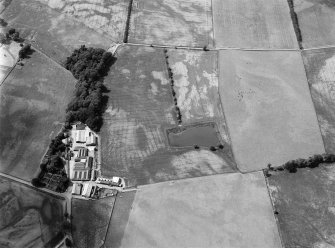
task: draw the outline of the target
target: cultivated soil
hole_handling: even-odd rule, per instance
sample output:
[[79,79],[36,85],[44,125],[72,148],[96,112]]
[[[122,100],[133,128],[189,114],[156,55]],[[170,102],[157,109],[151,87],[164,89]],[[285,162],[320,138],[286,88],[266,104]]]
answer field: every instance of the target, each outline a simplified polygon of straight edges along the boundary
[[231,0],[214,0],[212,1],[215,47],[219,48],[228,47],[274,49],[299,49],[289,12],[287,0],[245,0],[241,1]]
[[77,248],[97,248],[101,247],[104,243],[112,212],[115,200],[115,197],[108,197],[103,199],[95,200],[86,200],[73,198],[72,201],[72,234],[74,243]]
[[150,1],[140,0],[134,0],[132,6],[131,19],[129,29],[129,36],[128,40],[130,43],[153,44],[177,46],[201,47],[208,46],[213,47],[212,15],[211,13],[210,0],[185,0],[181,1],[175,0]]

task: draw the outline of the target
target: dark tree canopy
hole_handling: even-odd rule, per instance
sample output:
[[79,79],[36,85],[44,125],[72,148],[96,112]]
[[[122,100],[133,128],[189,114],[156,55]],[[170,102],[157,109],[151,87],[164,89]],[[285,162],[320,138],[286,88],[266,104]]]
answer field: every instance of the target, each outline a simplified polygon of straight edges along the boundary
[[87,124],[93,131],[99,131],[102,125],[102,117],[105,105],[103,93],[104,87],[102,82],[104,77],[107,73],[108,69],[115,59],[111,53],[99,48],[87,48],[84,46],[79,47],[81,48],[75,50],[71,56],[67,58],[65,65],[66,69],[70,70],[76,79],[78,79],[75,90],[75,96],[68,105],[67,109],[66,122],[71,123],[77,121]]
[[19,53],[19,58],[25,58],[31,51],[31,45],[29,44],[24,45],[20,50]]

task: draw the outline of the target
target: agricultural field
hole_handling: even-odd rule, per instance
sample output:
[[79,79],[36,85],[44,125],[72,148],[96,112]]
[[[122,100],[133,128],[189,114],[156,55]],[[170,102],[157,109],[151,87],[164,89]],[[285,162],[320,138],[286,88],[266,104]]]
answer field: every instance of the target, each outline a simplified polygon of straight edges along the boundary
[[[12,0],[11,2],[2,14],[2,17],[10,24],[8,25],[15,28],[20,32],[20,36],[31,42],[33,46],[37,48],[59,63],[64,62],[67,56],[69,56],[73,50],[81,45],[100,47],[106,49],[110,46],[111,42],[109,39],[75,19],[63,13],[60,13],[37,1],[31,0],[29,2],[22,0]],[[49,1],[55,3],[59,1]]]
[[262,171],[243,175],[235,173],[167,182],[151,185],[141,186],[136,193],[128,221],[121,243],[113,247],[226,247],[235,248],[239,247],[280,248],[281,243],[265,181]]
[[73,198],[72,201],[72,234],[75,247],[80,248],[100,248],[104,243],[114,204],[115,200],[115,197],[109,197],[98,200],[86,200]]
[[278,214],[277,216],[283,243],[285,247],[303,247],[307,248],[324,247],[335,247],[335,209],[334,205],[335,193],[335,168],[334,163],[330,165],[312,169],[308,168],[300,169],[295,173],[283,172],[278,172],[268,178],[268,182],[274,207]]
[[317,115],[325,147],[326,152],[331,153],[335,153],[335,83],[335,48],[330,48],[328,49],[312,50],[303,52],[303,56],[312,97]]
[[302,36],[302,43],[304,48],[319,47],[326,46],[335,45],[335,26],[331,24],[335,22],[335,2],[331,0],[294,0],[294,9],[297,14],[300,28]]
[[41,160],[49,145],[51,138],[55,136],[61,128],[67,102],[70,100],[75,84],[75,80],[69,72],[40,53],[35,51],[25,62],[25,66],[15,68],[0,87],[0,171],[25,180],[29,181],[37,174]]
[[220,75],[219,88],[230,133],[236,162],[240,170],[247,172],[264,168],[270,163],[275,166],[281,165],[291,159],[304,158],[314,154],[324,153],[324,147],[308,86],[302,59],[299,52],[262,52],[220,51]]
[[109,74],[105,79],[105,84],[109,92],[109,104],[104,117],[104,124],[101,131],[102,143],[102,176],[120,176],[125,177],[138,184],[143,184],[189,177],[214,174],[233,171],[234,164],[230,155],[219,151],[214,153],[205,149],[196,150],[190,149],[173,149],[169,147],[165,129],[176,126],[174,107],[171,88],[167,73],[167,67],[163,50],[148,47],[124,46],[118,50],[118,57]]
[[219,95],[218,78],[218,56],[217,52],[192,51],[190,50],[172,50],[168,50],[168,58],[169,64],[172,70],[174,83],[174,89],[176,93],[177,102],[181,112],[182,118],[184,124],[200,122],[207,122],[212,121],[216,123],[224,146],[224,152],[230,156],[233,161],[233,156],[231,150],[231,143],[222,109],[221,100]]
[[0,42],[0,85],[13,66],[14,66],[18,58],[18,53],[21,48],[19,44],[20,43],[12,42],[9,44],[1,44]]
[[136,190],[132,191],[124,192],[118,194],[116,198],[113,210],[111,219],[109,224],[104,246],[102,247],[107,248],[111,247],[116,248],[120,247],[123,238],[124,232],[128,222],[129,216],[132,206],[136,194]]
[[215,47],[219,48],[228,47],[273,49],[299,49],[289,12],[288,4],[286,0],[269,0],[265,1],[259,0],[246,0],[242,1],[230,0],[220,1],[222,0],[213,0],[212,3]]
[[57,11],[77,19],[88,27],[102,34],[106,35],[111,38],[114,42],[122,42],[124,37],[124,33],[125,33],[128,10],[130,0],[111,0],[107,1],[103,0],[85,0],[87,1],[75,0],[68,1],[66,0],[36,0],[49,6],[51,8]]
[[150,1],[138,0],[134,0],[133,2],[130,22],[128,42],[133,43],[138,43],[177,46],[204,47],[204,46],[213,47],[213,30],[212,25],[211,0],[185,0],[181,1],[175,0]]
[[35,247],[33,248],[52,247],[55,243],[57,238],[62,230],[61,227],[64,220],[64,214],[65,200],[62,198],[57,198],[45,193],[40,192],[16,182],[0,177],[0,247],[13,248],[20,248]]

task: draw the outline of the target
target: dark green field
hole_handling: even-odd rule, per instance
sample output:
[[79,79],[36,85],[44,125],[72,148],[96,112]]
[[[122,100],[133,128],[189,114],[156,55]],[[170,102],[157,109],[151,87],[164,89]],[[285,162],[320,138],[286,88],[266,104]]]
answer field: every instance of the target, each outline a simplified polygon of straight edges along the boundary
[[72,233],[75,247],[80,248],[97,248],[101,247],[104,243],[108,226],[109,225],[115,199],[114,197],[110,197],[97,200],[90,200],[72,199],[72,211],[73,215],[72,224]]
[[335,225],[334,227],[335,219],[335,164],[312,169],[307,168],[303,169],[298,169],[296,173],[283,172],[270,176],[268,179],[269,186],[275,210],[279,212],[277,216],[283,242],[286,248],[301,247],[307,248],[324,247],[335,247]]
[[62,126],[61,122],[63,121],[65,114],[65,108],[73,92],[75,80],[70,73],[40,53],[34,52],[21,69],[16,67],[0,88],[0,171],[25,180],[30,181],[38,171],[40,162],[49,145],[51,138],[57,134]]

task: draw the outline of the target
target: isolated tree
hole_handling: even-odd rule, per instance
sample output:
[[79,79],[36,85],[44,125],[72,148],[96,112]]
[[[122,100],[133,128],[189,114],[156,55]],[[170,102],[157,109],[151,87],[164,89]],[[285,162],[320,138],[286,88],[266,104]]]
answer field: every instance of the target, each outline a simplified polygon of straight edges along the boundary
[[68,247],[72,247],[73,246],[72,241],[68,238],[66,238],[65,241],[65,245]]
[[4,20],[5,19],[0,18],[0,26],[5,27],[9,24]]
[[29,44],[24,45],[20,50],[19,53],[19,58],[23,58],[22,59],[26,57],[27,55],[31,50],[31,45]]

